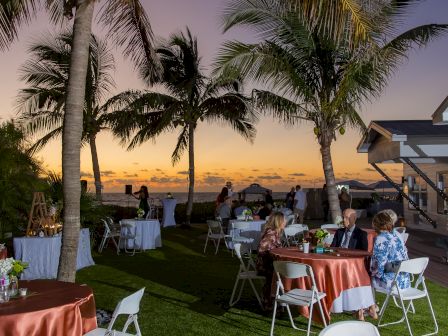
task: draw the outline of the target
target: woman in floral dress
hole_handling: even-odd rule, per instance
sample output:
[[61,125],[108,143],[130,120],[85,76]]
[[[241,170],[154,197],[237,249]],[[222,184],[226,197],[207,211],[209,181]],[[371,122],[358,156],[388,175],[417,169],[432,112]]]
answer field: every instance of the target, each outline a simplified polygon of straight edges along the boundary
[[266,281],[263,287],[263,305],[265,309],[270,309],[272,305],[271,289],[274,270],[273,267],[273,259],[270,250],[281,247],[281,235],[286,224],[286,222],[284,214],[280,212],[274,212],[269,218],[268,222],[266,223],[258,249],[258,256],[256,265],[258,274],[266,277]]

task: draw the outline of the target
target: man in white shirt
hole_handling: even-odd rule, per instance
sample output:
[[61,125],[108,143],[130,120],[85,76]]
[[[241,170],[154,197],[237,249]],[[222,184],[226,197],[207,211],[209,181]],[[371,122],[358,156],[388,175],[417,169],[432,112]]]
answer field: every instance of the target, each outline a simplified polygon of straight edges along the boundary
[[302,190],[300,185],[296,185],[296,191],[294,199],[294,213],[296,217],[297,223],[302,224],[303,224],[305,209],[306,211],[307,202],[306,197],[306,193]]
[[228,190],[228,195],[226,196],[232,197],[233,195],[232,186],[232,182],[228,181],[226,183],[226,187]]

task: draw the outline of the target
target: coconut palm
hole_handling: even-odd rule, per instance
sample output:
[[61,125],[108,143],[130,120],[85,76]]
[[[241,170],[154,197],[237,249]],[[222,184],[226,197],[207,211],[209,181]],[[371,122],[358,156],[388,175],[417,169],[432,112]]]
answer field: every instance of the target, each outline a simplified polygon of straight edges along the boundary
[[[87,0],[1,0],[0,5],[0,49],[4,50],[17,38],[19,27],[24,24],[28,24],[40,8],[44,7],[49,13],[52,22],[61,23],[64,17],[71,20],[74,16],[72,51],[70,60],[69,77],[66,89],[64,118],[62,136],[62,162],[64,197],[65,210],[61,254],[58,272],[58,280],[75,282],[77,248],[78,244],[80,223],[80,153],[83,124],[83,115],[91,33],[94,5],[101,1]],[[104,0],[98,16],[100,22],[109,27],[108,35],[118,46],[123,46],[125,55],[130,57],[134,64],[139,66],[140,76],[149,82],[158,74],[158,67],[152,49],[153,36],[149,20],[139,0]]]
[[[34,152],[41,149],[50,141],[61,136],[63,127],[64,105],[70,58],[72,38],[72,33],[65,32],[55,35],[47,33],[45,38],[33,44],[28,51],[31,57],[21,68],[21,78],[29,86],[20,91],[17,105],[20,115],[20,120],[26,125],[26,129],[29,134],[35,136],[41,136],[30,149]],[[116,85],[111,73],[115,70],[115,65],[113,55],[105,42],[98,39],[92,34],[89,56],[84,109],[83,124],[82,145],[89,144],[91,153],[97,199],[101,199],[101,177],[96,142],[97,134],[107,128],[106,117],[110,109],[126,96],[119,94],[105,101],[107,96]]]
[[193,199],[195,179],[194,148],[194,135],[199,123],[203,121],[227,124],[245,138],[251,140],[255,133],[251,120],[252,111],[250,107],[251,100],[238,92],[239,86],[236,80],[210,79],[205,76],[200,66],[200,58],[198,53],[197,40],[187,28],[186,35],[182,33],[174,34],[156,50],[163,68],[163,73],[159,83],[163,92],[133,92],[137,97],[133,103],[128,107],[133,113],[118,112],[111,120],[114,133],[123,139],[124,144],[128,142],[129,150],[163,133],[172,132],[176,129],[180,129],[176,146],[171,157],[173,165],[178,162],[184,151],[188,151],[189,159],[189,180],[188,199],[186,211],[186,225],[189,225],[193,206]]
[[[366,127],[358,113],[361,103],[373,97],[378,97],[390,77],[412,48],[425,46],[436,37],[446,32],[448,25],[432,24],[416,27],[397,35],[396,27],[414,1],[371,1],[370,6],[366,8],[371,25],[365,39],[354,45],[348,39],[335,41],[331,32],[321,29],[300,12],[301,7],[290,7],[288,1],[234,0],[225,15],[225,30],[235,26],[247,26],[254,29],[262,39],[260,43],[248,44],[235,41],[226,42],[220,52],[216,66],[215,74],[238,71],[244,78],[248,78],[264,85],[263,90],[254,90],[257,107],[288,124],[295,124],[301,121],[312,123],[320,148],[324,173],[327,186],[331,213],[333,221],[340,215],[340,211],[331,156],[331,146],[338,132],[343,135],[347,126],[363,131]],[[349,31],[352,27],[349,18],[343,24]]]

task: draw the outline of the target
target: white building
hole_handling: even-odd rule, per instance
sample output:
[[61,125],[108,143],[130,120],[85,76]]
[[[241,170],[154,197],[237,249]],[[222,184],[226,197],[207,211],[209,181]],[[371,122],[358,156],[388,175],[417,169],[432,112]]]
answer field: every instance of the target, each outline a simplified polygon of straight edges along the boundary
[[368,162],[386,179],[391,180],[376,164],[380,163],[403,163],[403,184],[396,189],[403,195],[404,215],[408,226],[434,231],[446,234],[448,229],[448,96],[432,115],[432,120],[401,120],[371,121],[366,134],[358,146],[358,153],[368,153]]

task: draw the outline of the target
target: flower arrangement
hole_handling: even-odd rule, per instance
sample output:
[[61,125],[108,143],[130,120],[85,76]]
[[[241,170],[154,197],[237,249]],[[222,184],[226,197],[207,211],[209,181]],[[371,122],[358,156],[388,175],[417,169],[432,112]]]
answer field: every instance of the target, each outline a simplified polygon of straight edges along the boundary
[[246,220],[252,219],[252,210],[250,209],[245,209],[244,211],[243,209],[242,215],[245,216],[245,220],[248,221]]
[[20,260],[16,260],[12,258],[5,258],[7,259],[0,260],[0,275],[3,276],[18,276],[28,267],[28,263],[23,262]]
[[340,227],[343,227],[344,221],[342,217],[338,215],[335,220],[336,224]]
[[144,216],[145,212],[142,208],[138,208],[137,213],[138,218],[142,218]]
[[317,240],[318,245],[319,244],[323,244],[322,243],[324,240],[329,234],[329,232],[327,230],[323,229],[319,229],[315,232],[314,236]]

